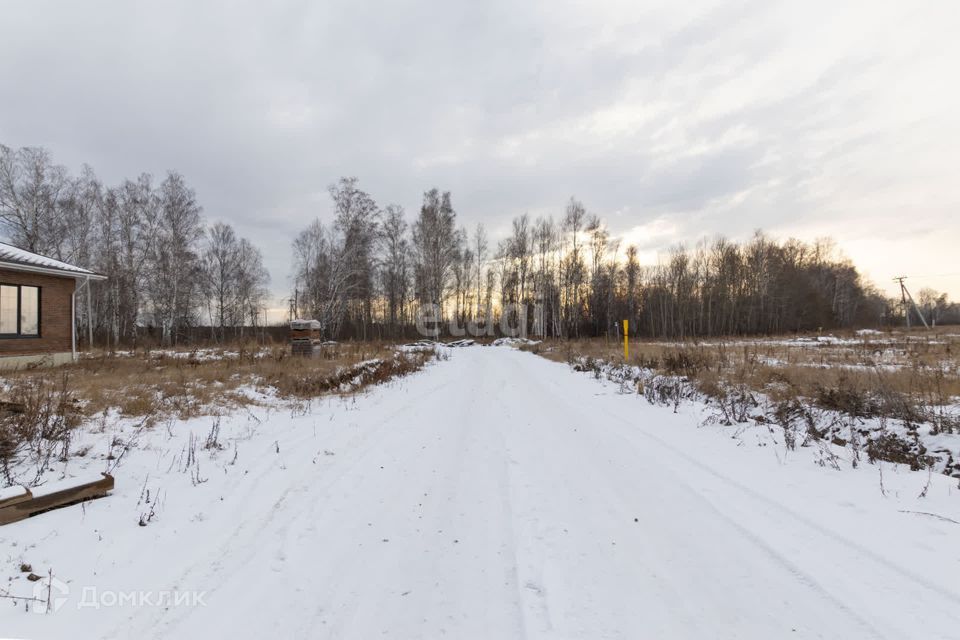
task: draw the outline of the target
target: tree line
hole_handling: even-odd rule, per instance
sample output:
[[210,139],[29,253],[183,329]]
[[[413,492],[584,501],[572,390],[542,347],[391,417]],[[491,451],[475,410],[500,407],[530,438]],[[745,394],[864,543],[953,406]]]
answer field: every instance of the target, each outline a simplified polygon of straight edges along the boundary
[[[631,335],[669,339],[744,334],[760,334],[903,323],[903,307],[881,295],[829,241],[774,240],[759,232],[743,243],[719,237],[668,250],[656,265],[640,265],[638,249],[612,236],[602,220],[573,197],[556,216],[516,216],[498,242],[491,241],[482,223],[468,229],[459,223],[450,191],[425,191],[419,211],[410,219],[399,204],[380,205],[350,176],[329,187],[333,214],[329,221],[317,219],[294,238],[291,315],[320,319],[329,338],[389,338],[414,335],[423,308],[436,308],[442,322],[495,334],[504,321],[536,335],[566,338],[619,334],[622,319],[628,319]],[[0,229],[14,245],[108,275],[85,290],[91,303],[77,305],[80,335],[91,332],[108,345],[134,344],[147,333],[165,345],[199,337],[222,341],[263,325],[269,278],[260,251],[227,224],[206,222],[195,192],[174,170],[159,181],[145,173],[114,186],[104,185],[88,165],[74,177],[42,148],[0,146]],[[960,308],[943,294],[923,289],[917,301],[928,320],[941,324],[960,321]]]
[[424,193],[420,211],[409,221],[400,205],[379,206],[352,176],[341,180],[329,188],[334,214],[330,223],[314,220],[293,242],[294,291],[290,299],[293,314],[320,320],[330,337],[395,337],[414,334],[418,314],[427,306],[438,309],[443,325],[495,330],[505,319],[512,327],[522,322],[527,333],[564,338],[619,334],[622,320],[627,318],[631,335],[669,339],[822,330],[900,323],[903,311],[862,278],[854,265],[841,256],[831,241],[774,240],[759,232],[743,243],[719,237],[702,241],[691,247],[675,246],[654,266],[640,265],[638,249],[612,236],[600,216],[589,214],[584,204],[572,197],[558,217],[515,216],[508,234],[493,246],[482,223],[471,229],[459,225],[450,192],[432,189]]
[[107,281],[89,283],[89,305],[77,304],[79,335],[93,333],[109,345],[134,344],[146,333],[154,334],[162,344],[176,344],[198,325],[209,326],[209,337],[219,341],[263,323],[262,310],[267,298],[269,277],[259,250],[226,223],[207,224],[195,192],[180,174],[172,170],[159,182],[146,172],[112,187],[102,184],[91,167],[85,165],[76,177],[53,161],[47,149],[32,147],[14,149],[0,144],[0,228],[13,245],[106,275]]

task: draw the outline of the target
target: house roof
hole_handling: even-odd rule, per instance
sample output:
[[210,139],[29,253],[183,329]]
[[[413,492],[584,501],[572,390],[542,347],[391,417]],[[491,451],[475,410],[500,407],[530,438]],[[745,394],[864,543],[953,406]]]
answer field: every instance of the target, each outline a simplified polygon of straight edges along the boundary
[[98,280],[105,279],[103,275],[51,258],[15,247],[15,246],[0,242],[0,268],[18,271],[41,273],[70,277],[87,278]]

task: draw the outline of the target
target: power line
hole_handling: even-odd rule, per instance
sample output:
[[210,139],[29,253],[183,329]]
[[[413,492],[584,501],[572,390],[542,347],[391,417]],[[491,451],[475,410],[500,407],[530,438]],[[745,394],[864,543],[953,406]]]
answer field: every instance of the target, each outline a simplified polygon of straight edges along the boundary
[[[928,278],[947,277],[951,277],[960,276],[960,272],[953,273],[931,274],[918,275],[910,276],[915,279],[920,278]],[[898,280],[895,277],[894,280]]]

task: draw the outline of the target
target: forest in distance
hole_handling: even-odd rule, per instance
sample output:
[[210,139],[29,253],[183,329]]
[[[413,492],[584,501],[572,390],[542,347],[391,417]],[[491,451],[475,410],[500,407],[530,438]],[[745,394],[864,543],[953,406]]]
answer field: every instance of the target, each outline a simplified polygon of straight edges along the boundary
[[[355,177],[344,177],[329,187],[331,206],[292,239],[293,270],[289,289],[289,314],[320,320],[329,339],[381,339],[414,336],[419,311],[427,305],[439,309],[445,322],[498,325],[503,311],[537,306],[543,324],[526,328],[551,338],[607,336],[626,318],[633,336],[672,339],[902,325],[905,321],[901,300],[888,298],[870,283],[829,239],[808,242],[773,239],[761,232],[742,242],[716,237],[665,249],[656,265],[640,265],[637,248],[612,235],[601,218],[572,196],[555,216],[515,216],[508,233],[493,239],[481,222],[468,229],[459,222],[450,191],[427,190],[418,213],[410,217],[399,204],[380,205]],[[181,174],[171,171],[159,182],[147,173],[108,187],[88,165],[74,177],[43,148],[0,146],[0,223],[5,238],[13,245],[102,273],[109,279],[90,284],[90,312],[78,304],[78,323],[83,336],[91,328],[98,344],[116,347],[151,340],[167,345],[243,338],[265,324],[265,309],[271,304],[270,281],[260,249],[226,223],[208,223],[195,193]],[[960,322],[960,307],[945,295],[925,288],[917,293],[917,303],[928,321],[939,325]]]
[[[613,333],[621,320],[628,319],[631,336],[673,339],[897,325],[905,321],[900,301],[888,299],[863,277],[828,238],[808,244],[795,239],[776,241],[759,231],[742,244],[722,237],[702,240],[693,247],[672,246],[657,265],[640,265],[637,248],[611,235],[600,216],[589,214],[584,204],[572,196],[559,218],[522,215],[513,218],[510,233],[493,244],[481,223],[470,229],[459,226],[450,191],[427,190],[417,216],[409,222],[402,207],[392,204],[381,208],[354,178],[343,178],[329,189],[335,213],[332,222],[314,221],[294,241],[295,290],[292,307],[297,315],[320,320],[332,336],[393,337],[408,335],[416,324],[418,312],[427,305],[440,310],[441,318],[456,327],[500,325],[501,314],[536,308],[538,313],[526,313],[527,332],[561,338],[600,336]],[[937,325],[960,322],[960,309],[943,294],[924,288],[917,297],[924,316]]]

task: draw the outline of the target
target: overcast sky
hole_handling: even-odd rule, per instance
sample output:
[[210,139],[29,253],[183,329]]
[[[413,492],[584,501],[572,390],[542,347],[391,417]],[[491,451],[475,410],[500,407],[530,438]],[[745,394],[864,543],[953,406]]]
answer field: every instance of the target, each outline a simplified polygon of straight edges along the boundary
[[699,2],[469,0],[360,2],[353,0],[259,2],[3,0],[0,4],[0,142],[12,146],[43,145],[74,172],[88,162],[108,184],[145,172],[181,171],[196,190],[209,220],[228,221],[263,249],[278,299],[288,292],[289,241],[313,217],[331,218],[327,186],[342,175],[355,175],[380,204],[401,203],[412,218],[429,187],[451,190],[460,221],[470,227],[482,220],[497,238],[517,213],[560,215],[571,194],[606,219],[613,233],[639,245],[647,263],[672,245],[719,233],[741,240],[760,227],[773,235],[810,239],[829,234],[872,280],[888,289],[892,276],[906,274],[914,290],[928,285],[960,298],[960,2],[807,1]]

